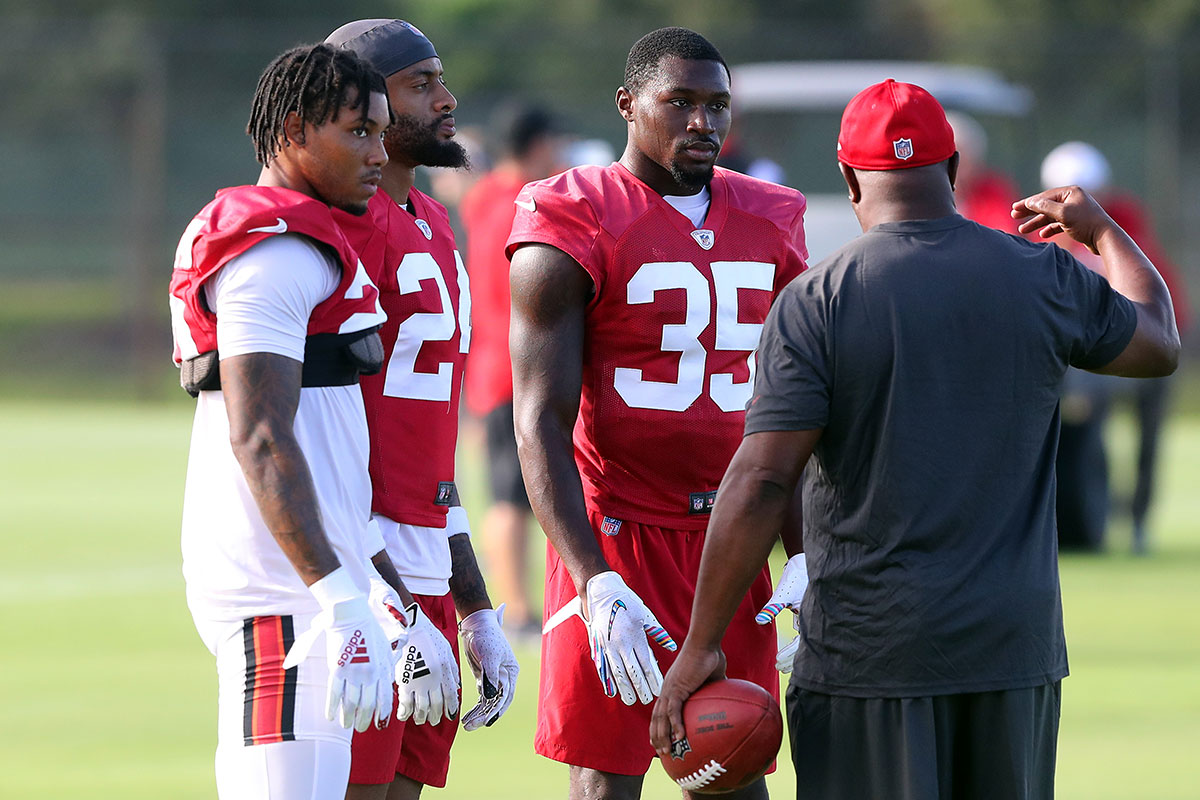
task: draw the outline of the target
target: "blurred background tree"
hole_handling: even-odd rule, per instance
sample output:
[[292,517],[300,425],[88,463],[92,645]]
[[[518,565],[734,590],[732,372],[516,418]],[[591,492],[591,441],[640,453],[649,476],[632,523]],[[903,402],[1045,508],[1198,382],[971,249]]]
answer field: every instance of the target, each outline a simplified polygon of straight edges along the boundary
[[[559,0],[447,0],[426,4],[353,0],[333,5],[312,0],[114,0],[7,0],[0,15],[0,102],[4,122],[0,151],[0,392],[99,393],[156,397],[171,393],[165,287],[175,242],[186,221],[220,186],[255,181],[258,169],[243,130],[256,78],[271,56],[296,43],[317,40],[348,19],[392,15],[412,20],[435,41],[460,104],[456,118],[486,135],[493,111],[514,96],[542,102],[556,109],[580,135],[605,139],[619,149],[625,134],[611,103],[629,45],[648,30],[672,23],[692,27],[712,38],[731,64],[777,60],[884,59],[940,61],[990,67],[1036,95],[1031,116],[989,128],[993,159],[1033,192],[1041,156],[1064,139],[1086,139],[1104,151],[1113,165],[1115,182],[1146,196],[1168,248],[1196,287],[1200,273],[1200,101],[1192,87],[1200,84],[1200,6],[1181,0],[866,0],[773,2],[769,0]],[[832,141],[794,141],[787,179],[805,192],[836,189]]]

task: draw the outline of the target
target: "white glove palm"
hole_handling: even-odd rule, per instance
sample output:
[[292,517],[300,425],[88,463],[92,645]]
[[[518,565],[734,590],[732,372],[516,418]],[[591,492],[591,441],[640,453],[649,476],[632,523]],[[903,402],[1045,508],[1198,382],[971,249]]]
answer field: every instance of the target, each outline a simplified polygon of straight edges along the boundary
[[397,717],[401,720],[413,719],[414,724],[438,724],[444,715],[452,719],[459,711],[459,668],[450,644],[442,633],[429,619],[417,604],[413,603],[405,609],[408,635],[395,666],[395,677],[398,690],[398,702]]
[[[309,630],[296,639],[283,664],[285,670],[297,666],[305,659],[321,633],[325,634],[329,673],[326,718],[332,721],[336,719],[343,727],[363,731],[373,722],[378,726],[385,725],[392,711],[392,653],[386,637],[370,611],[366,595],[353,594],[353,585],[341,568],[332,575],[332,583],[339,584],[332,593],[326,592],[322,602],[323,610],[315,617]],[[331,579],[327,576],[320,583]]]
[[775,590],[768,602],[755,617],[757,623],[762,625],[771,624],[784,609],[790,609],[793,613],[793,626],[798,634],[778,650],[776,664],[778,671],[786,673],[791,672],[793,659],[800,643],[799,633],[800,629],[800,606],[809,582],[804,552],[800,553],[788,559]]
[[475,678],[480,700],[477,705],[463,716],[462,723],[467,732],[495,723],[511,705],[519,668],[515,655],[501,628],[505,605],[495,609],[480,609],[460,621],[459,628],[468,663]]
[[592,658],[607,696],[614,697],[618,692],[626,705],[651,703],[661,689],[663,677],[657,662],[650,649],[647,636],[669,651],[677,650],[676,643],[641,600],[625,583],[618,573],[610,571],[594,575],[586,585],[587,625]]

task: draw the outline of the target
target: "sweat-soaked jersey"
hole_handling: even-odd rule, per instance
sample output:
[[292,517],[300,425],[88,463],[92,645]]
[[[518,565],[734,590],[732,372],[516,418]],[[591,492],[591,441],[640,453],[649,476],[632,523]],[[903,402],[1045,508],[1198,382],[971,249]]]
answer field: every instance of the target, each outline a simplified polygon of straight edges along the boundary
[[587,505],[613,517],[679,529],[705,529],[718,484],[741,439],[746,405],[751,396],[758,338],[772,300],[783,287],[805,269],[807,256],[802,225],[806,199],[798,191],[718,168],[711,183],[711,205],[700,229],[618,163],[607,167],[582,167],[526,186],[516,200],[517,210],[506,251],[509,256],[522,244],[543,243],[563,251],[581,265],[593,280],[594,292],[587,307],[581,403],[573,438]]
[[415,215],[400,207],[382,190],[371,199],[367,214],[361,217],[334,212],[377,287],[388,318],[380,332],[384,344],[385,366],[379,374],[360,379],[371,437],[370,470],[373,488],[373,511],[408,525],[444,528],[448,507],[460,504],[453,484],[459,407],[466,356],[470,345],[470,295],[466,269],[458,252],[445,208],[413,188],[408,195]]

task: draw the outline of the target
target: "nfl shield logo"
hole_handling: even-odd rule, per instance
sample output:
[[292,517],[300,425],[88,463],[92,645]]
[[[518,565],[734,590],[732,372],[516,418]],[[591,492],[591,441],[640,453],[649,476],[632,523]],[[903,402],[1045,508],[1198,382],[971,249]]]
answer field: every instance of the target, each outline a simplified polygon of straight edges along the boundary
[[901,138],[893,142],[894,150],[896,158],[903,160],[907,160],[913,156],[913,148],[911,139]]
[[670,753],[672,759],[682,760],[688,752],[693,751],[688,740],[686,737],[681,740],[672,740],[670,746]]
[[715,236],[712,230],[705,229],[698,229],[693,231],[691,235],[700,246],[705,250],[710,250],[713,246],[715,242]]
[[418,218],[414,220],[416,225],[419,228],[427,240],[432,240],[432,229],[426,221]]
[[603,519],[601,527],[601,531],[606,535],[611,536],[616,536],[619,532],[622,524],[621,520],[605,516]]

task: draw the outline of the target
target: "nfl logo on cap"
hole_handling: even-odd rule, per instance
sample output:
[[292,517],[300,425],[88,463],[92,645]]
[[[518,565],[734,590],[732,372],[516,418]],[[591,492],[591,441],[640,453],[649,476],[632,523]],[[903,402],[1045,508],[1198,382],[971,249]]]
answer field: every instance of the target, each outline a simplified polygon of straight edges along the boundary
[[893,141],[893,146],[896,157],[901,160],[907,160],[913,156],[913,148],[911,139],[904,138]]

